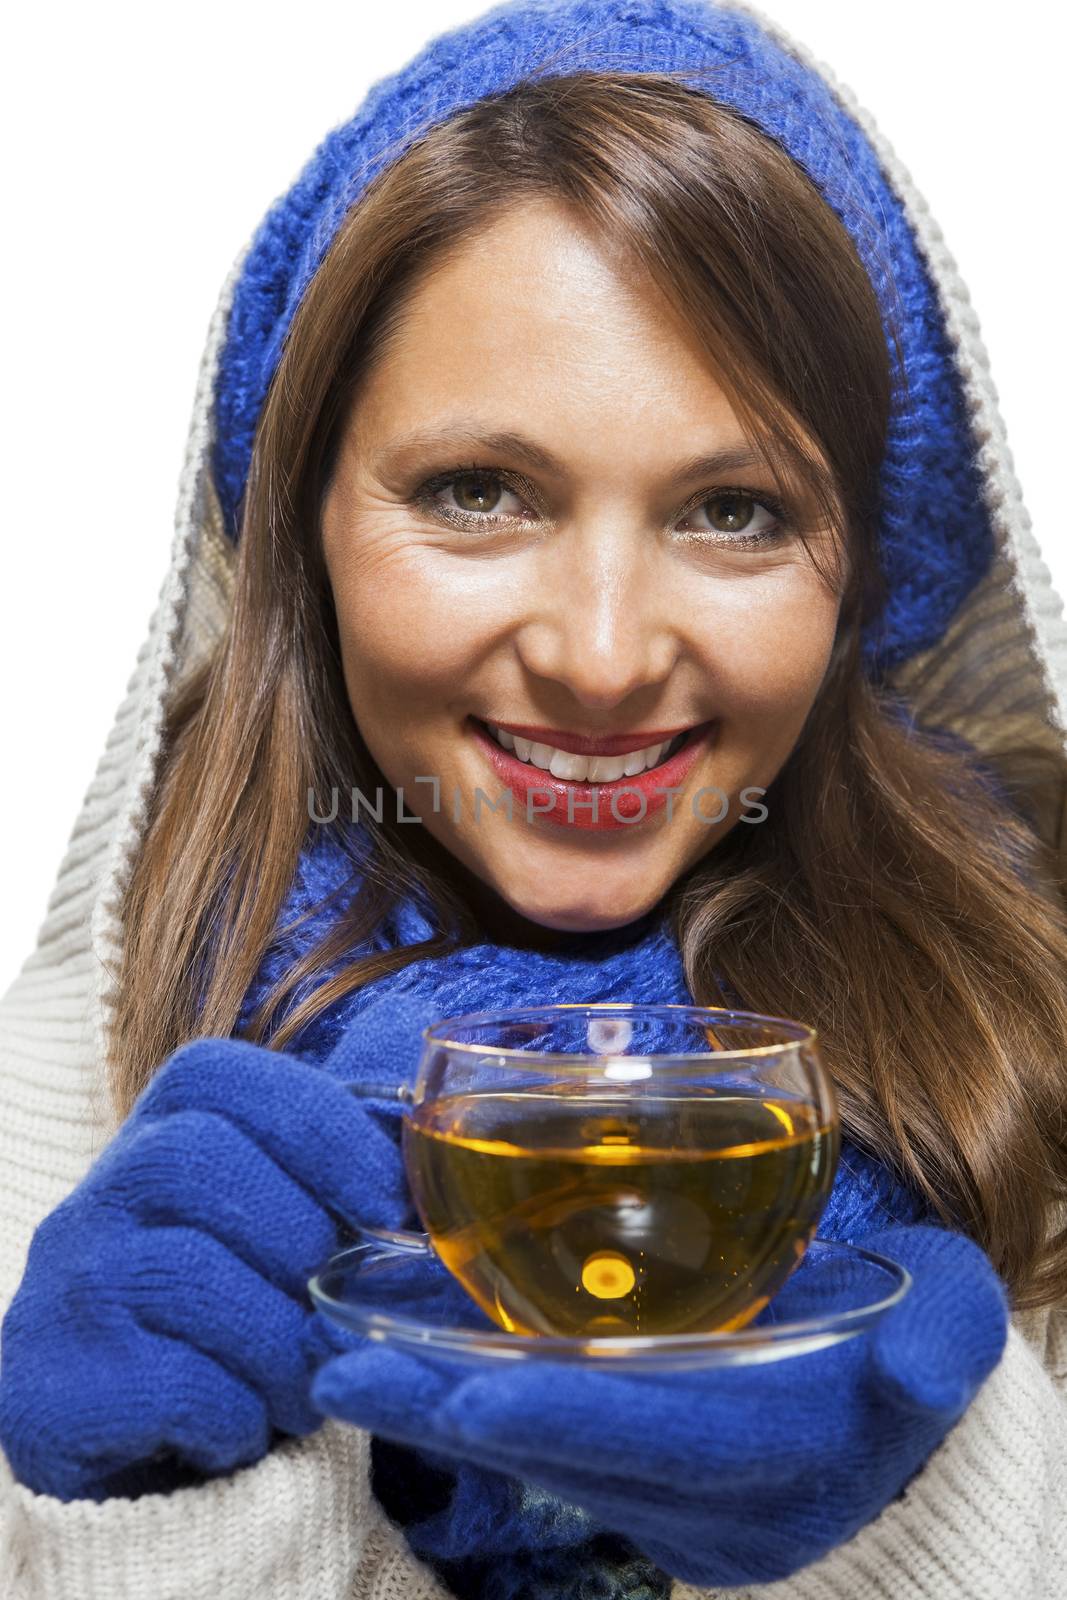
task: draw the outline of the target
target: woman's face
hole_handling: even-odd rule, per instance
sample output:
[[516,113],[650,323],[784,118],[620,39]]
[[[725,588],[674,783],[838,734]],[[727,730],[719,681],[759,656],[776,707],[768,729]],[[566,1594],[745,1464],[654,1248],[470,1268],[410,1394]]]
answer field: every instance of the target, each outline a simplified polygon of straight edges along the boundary
[[592,931],[625,925],[652,908],[681,874],[735,827],[772,825],[758,804],[794,746],[828,667],[840,602],[815,572],[796,533],[765,503],[775,484],[759,462],[707,459],[748,451],[738,420],[701,351],[647,281],[611,257],[564,207],[540,200],[507,211],[414,288],[382,358],[367,376],[353,405],[323,512],[324,553],[336,606],[346,686],[360,735],[388,783],[457,861],[486,915],[529,930]]

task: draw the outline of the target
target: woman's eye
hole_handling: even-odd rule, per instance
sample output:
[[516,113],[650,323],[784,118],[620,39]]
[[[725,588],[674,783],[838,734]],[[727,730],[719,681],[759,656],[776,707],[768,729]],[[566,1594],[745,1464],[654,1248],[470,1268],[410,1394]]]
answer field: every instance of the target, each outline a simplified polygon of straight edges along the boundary
[[525,510],[524,503],[516,493],[507,487],[499,474],[483,470],[469,470],[448,474],[428,482],[420,492],[419,499],[421,503],[448,516],[460,516],[480,521],[507,520],[520,515]]
[[741,544],[764,544],[778,538],[782,533],[780,513],[754,496],[742,491],[722,491],[707,497],[686,516],[697,519],[697,529],[724,536],[725,542],[735,541]]

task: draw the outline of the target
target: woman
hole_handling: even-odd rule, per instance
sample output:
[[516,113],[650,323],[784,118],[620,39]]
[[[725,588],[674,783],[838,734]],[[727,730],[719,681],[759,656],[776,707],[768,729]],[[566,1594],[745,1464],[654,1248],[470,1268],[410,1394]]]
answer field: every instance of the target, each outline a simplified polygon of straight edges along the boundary
[[[691,1595],[690,1580],[783,1596],[973,1596],[993,1573],[1006,1593],[1053,1595],[1064,1571],[1066,921],[1062,894],[1067,637],[1020,502],[966,292],[906,175],[844,90],[774,27],[737,6],[540,3],[502,6],[434,42],[327,138],[233,269],[208,335],[167,582],[32,954],[4,1001],[3,1495],[13,1595]],[[638,1436],[648,1473],[626,1478],[626,1438],[586,1432],[598,1392],[473,1388],[375,1349],[324,1354],[301,1287],[346,1214],[395,1222],[408,1205],[386,1112],[352,1103],[340,1080],[405,1073],[420,1022],[481,1006],[614,997],[726,1004],[802,1017],[820,1029],[847,1136],[823,1235],[891,1241],[917,1280],[905,1337],[874,1350],[850,1340],[833,1368],[791,1362],[716,1388],[662,1386]],[[706,1506],[690,1490],[713,1457],[664,1456],[694,1414],[717,1406],[761,1432],[740,1473],[746,1435],[732,1427]],[[819,1442],[789,1431],[789,1410],[829,1427]]]

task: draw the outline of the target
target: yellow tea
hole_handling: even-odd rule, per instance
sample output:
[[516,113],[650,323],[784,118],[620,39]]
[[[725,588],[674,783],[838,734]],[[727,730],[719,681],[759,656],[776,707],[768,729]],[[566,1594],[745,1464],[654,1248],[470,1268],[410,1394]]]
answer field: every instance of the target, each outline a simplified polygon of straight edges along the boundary
[[813,1236],[831,1187],[839,1150],[839,1130],[804,1102],[773,1095],[687,1085],[684,1092],[603,1093],[569,1085],[544,1091],[455,1093],[418,1106],[404,1127],[405,1162],[420,1215],[441,1259],[494,1321],[512,1332],[555,1335],[658,1334],[735,1329],[750,1321],[786,1281]]

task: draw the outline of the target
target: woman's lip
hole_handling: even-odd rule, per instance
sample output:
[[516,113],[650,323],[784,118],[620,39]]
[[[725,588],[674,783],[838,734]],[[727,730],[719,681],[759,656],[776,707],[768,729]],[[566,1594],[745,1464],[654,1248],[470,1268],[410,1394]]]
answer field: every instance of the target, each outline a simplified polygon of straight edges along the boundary
[[[632,778],[623,778],[598,784],[558,779],[549,772],[524,762],[497,744],[474,718],[469,719],[472,732],[498,776],[522,804],[524,815],[591,832],[632,828],[667,805],[668,794],[655,791],[679,787],[698,759],[714,744],[720,723],[717,719],[695,727],[680,749],[667,761]],[[553,798],[551,809],[543,809],[547,791]],[[527,800],[530,790],[535,791],[532,801]],[[594,791],[596,791],[596,811],[594,819]]]

